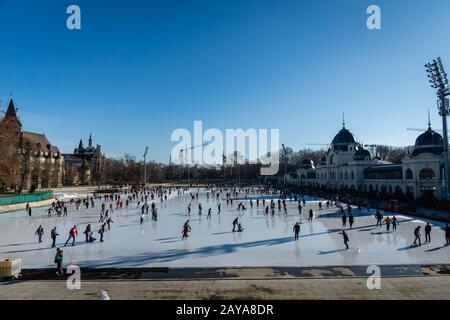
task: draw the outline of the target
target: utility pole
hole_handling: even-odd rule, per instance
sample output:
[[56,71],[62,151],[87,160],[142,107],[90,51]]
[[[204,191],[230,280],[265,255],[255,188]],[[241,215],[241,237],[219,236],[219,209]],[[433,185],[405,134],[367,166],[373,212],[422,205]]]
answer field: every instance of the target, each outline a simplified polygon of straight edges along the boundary
[[443,177],[445,190],[444,195],[446,200],[450,200],[449,187],[449,155],[447,121],[447,117],[450,113],[449,106],[449,101],[446,97],[450,95],[447,75],[445,71],[440,57],[436,58],[431,63],[427,63],[425,66],[429,79],[432,88],[436,89],[438,99],[437,103],[439,114],[442,118],[443,132],[444,148],[444,175]]

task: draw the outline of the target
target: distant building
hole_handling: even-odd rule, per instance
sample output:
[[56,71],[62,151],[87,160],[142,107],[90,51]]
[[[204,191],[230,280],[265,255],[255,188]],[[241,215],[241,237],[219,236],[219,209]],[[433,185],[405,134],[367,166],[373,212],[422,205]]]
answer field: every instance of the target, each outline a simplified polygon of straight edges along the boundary
[[97,144],[94,148],[93,145],[92,133],[89,138],[88,146],[85,149],[81,138],[77,148],[75,148],[73,154],[63,154],[65,161],[65,170],[66,174],[65,179],[66,184],[75,185],[90,185],[95,181],[101,179],[103,170],[104,169],[105,155],[101,153],[101,146]]
[[420,198],[435,199],[440,199],[444,197],[443,182],[444,162],[443,139],[440,134],[432,130],[429,122],[428,129],[416,138],[414,149],[403,158],[400,164],[395,164],[383,161],[366,150],[355,139],[352,133],[344,125],[332,141],[326,155],[316,165],[309,159],[305,159],[295,175],[288,175],[287,180],[289,184],[310,186],[337,190],[342,188],[376,194],[381,193],[402,195],[412,199]]
[[2,133],[3,162],[11,164],[9,166],[1,165],[2,169],[2,189],[14,189],[21,185],[23,190],[53,188],[62,186],[64,171],[64,158],[57,147],[51,144],[44,134],[22,131],[22,125],[17,115],[13,100],[11,99],[4,117],[0,121],[0,129]]

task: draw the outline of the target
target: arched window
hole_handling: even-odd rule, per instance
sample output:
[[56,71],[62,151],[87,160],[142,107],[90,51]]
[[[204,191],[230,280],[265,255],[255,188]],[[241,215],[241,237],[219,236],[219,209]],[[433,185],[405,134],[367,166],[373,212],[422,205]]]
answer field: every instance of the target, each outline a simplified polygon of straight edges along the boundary
[[413,173],[411,169],[407,169],[406,172],[406,179],[408,180],[412,180],[413,178]]
[[341,171],[340,174],[340,180],[343,180],[343,175]]
[[354,180],[354,173],[355,172],[351,171],[351,180]]
[[423,180],[433,179],[435,176],[435,174],[433,170],[429,168],[425,168],[420,171],[420,179]]
[[334,156],[335,155],[331,155],[330,160],[330,162],[328,163],[333,164]]

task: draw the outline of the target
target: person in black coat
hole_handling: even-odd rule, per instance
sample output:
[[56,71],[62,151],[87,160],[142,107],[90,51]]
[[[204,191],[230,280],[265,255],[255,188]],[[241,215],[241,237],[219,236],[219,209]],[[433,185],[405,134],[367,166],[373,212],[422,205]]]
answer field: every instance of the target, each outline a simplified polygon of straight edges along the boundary
[[56,230],[56,227],[54,227],[51,231],[52,247],[53,248],[57,247],[56,246],[56,239],[58,235],[59,237],[59,235]]

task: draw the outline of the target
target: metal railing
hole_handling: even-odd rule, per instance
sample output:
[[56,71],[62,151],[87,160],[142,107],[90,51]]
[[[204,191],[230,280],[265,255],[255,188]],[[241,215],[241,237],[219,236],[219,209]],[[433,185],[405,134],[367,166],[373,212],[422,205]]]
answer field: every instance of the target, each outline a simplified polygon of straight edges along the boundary
[[10,195],[4,196],[0,196],[0,206],[5,205],[9,205],[21,203],[25,203],[39,201],[46,200],[54,198],[53,191],[39,191],[27,194]]

